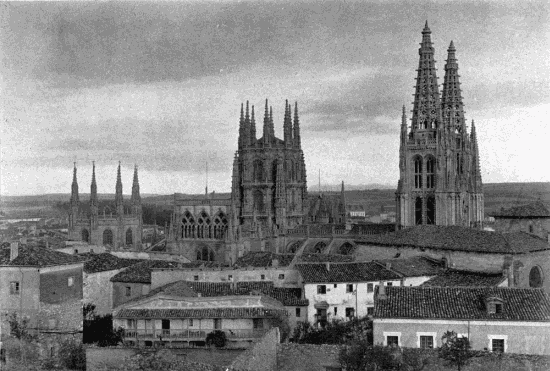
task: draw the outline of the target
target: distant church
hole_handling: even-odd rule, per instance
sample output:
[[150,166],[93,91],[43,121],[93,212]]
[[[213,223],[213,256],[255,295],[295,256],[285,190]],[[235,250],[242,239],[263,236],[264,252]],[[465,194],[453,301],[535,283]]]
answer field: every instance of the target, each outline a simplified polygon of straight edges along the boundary
[[76,164],[74,168],[70,203],[69,220],[69,240],[87,242],[93,245],[103,245],[112,250],[128,250],[137,251],[141,250],[143,221],[142,216],[142,207],[139,186],[137,166],[135,168],[129,209],[124,207],[120,162],[118,166],[114,210],[105,205],[100,211],[95,173],[95,164],[94,162],[90,190],[89,211],[84,211],[80,204],[79,195]]
[[431,32],[426,22],[419,51],[420,55],[412,115],[412,126],[408,129],[405,105],[403,109],[400,139],[399,160],[400,177],[396,194],[397,212],[397,227],[402,228],[417,225],[431,224],[447,226],[453,225],[481,228],[484,216],[484,200],[476,132],[473,120],[470,134],[467,131],[458,73],[458,64],[455,55],[456,50],[452,41],[449,46],[441,97],[437,80],[433,48],[431,40]]

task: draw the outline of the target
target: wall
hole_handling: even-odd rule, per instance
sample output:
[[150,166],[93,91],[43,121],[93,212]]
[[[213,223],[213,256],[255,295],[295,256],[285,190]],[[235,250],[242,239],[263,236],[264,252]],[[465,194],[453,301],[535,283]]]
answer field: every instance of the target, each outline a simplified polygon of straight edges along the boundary
[[255,342],[253,346],[241,354],[232,362],[231,367],[238,370],[270,371],[277,371],[277,348],[280,341],[280,334],[278,328],[273,328],[264,335],[259,341]]
[[[346,292],[347,288],[347,283],[340,283],[304,284],[304,297],[309,300],[308,315],[307,320],[311,323],[315,323],[315,315],[317,311],[314,304],[325,301],[330,305],[327,311],[328,319],[336,318],[345,319],[345,309],[349,307],[354,308],[357,316],[360,317],[367,316],[367,307],[374,307],[374,287],[379,284],[379,281],[368,282],[353,283],[353,289],[357,291],[357,297],[355,294]],[[317,294],[317,285],[326,285],[326,294]],[[392,280],[383,282],[386,286],[389,281],[394,286],[401,286],[401,280]],[[373,284],[373,292],[368,292],[368,283]],[[334,308],[337,308],[337,315],[334,314]],[[335,289],[334,285],[338,286]]]
[[542,272],[543,285],[542,288],[548,293],[550,293],[550,250],[545,251],[540,251],[515,257],[514,258],[521,263],[515,273],[516,275],[515,279],[517,287],[529,287],[529,275],[532,268],[536,266],[540,268]]
[[[83,264],[73,264],[71,265],[50,267],[40,268],[40,301],[44,303],[56,304],[83,298]],[[69,279],[72,278],[72,285],[69,286]]]
[[[300,287],[299,282],[299,274],[296,269],[282,268],[258,268],[236,269],[228,268],[230,269],[156,269],[152,270],[152,282],[151,289],[166,285],[166,284],[182,280],[191,281],[195,281],[194,277],[198,275],[198,281],[205,282],[229,282],[228,277],[230,274],[233,278],[233,282],[252,281],[261,281],[261,274],[265,275],[265,281],[272,281],[276,287]],[[281,274],[285,275],[283,279],[278,279]]]
[[302,344],[287,343],[278,345],[277,364],[277,371],[324,371],[326,367],[340,367],[339,356],[341,346],[337,345],[322,345]]
[[[116,282],[111,282],[112,288],[112,304],[114,308],[122,304],[146,294],[149,292],[151,285],[149,284],[138,283]],[[130,286],[130,296],[126,296],[126,288]]]
[[441,337],[447,331],[454,331],[459,334],[470,334],[472,349],[477,350],[489,349],[489,335],[507,335],[506,346],[506,353],[550,355],[550,322],[523,322],[501,321],[467,321],[433,320],[384,319],[375,319],[373,323],[373,335],[375,344],[385,344],[384,332],[400,333],[400,346],[418,348],[418,332],[434,332],[435,347],[439,347],[441,343]]
[[[23,267],[14,267],[4,266],[0,268],[0,314],[1,318],[10,313],[17,312],[19,318],[22,316],[30,316],[30,326],[35,326],[38,312],[40,306],[39,302],[40,296],[40,274],[37,268]],[[18,295],[10,294],[10,282],[16,281],[20,283],[20,291]],[[9,331],[9,322],[2,320],[0,323],[0,327],[1,334],[7,335]]]
[[82,322],[83,322],[82,309],[82,299],[73,299],[71,300],[65,300],[64,302],[55,304],[41,302],[39,317],[41,328],[54,331],[71,332],[76,332],[81,331],[83,327]]
[[93,273],[88,274],[84,274],[84,280],[83,297],[84,303],[93,303],[96,307],[95,312],[99,315],[104,315],[112,313],[113,305],[113,283],[109,281],[113,276],[117,274],[124,269],[113,270]]
[[[546,240],[550,231],[550,218],[507,218],[497,217],[494,222],[493,227],[497,232],[520,232],[520,231],[534,234]],[[533,229],[531,233],[530,227]]]
[[[56,249],[56,251],[61,252],[73,255],[73,254],[94,253],[99,254],[105,252],[105,247],[100,245],[90,245],[83,243],[74,244],[74,243],[69,246],[61,249]],[[69,243],[66,244],[69,245]]]

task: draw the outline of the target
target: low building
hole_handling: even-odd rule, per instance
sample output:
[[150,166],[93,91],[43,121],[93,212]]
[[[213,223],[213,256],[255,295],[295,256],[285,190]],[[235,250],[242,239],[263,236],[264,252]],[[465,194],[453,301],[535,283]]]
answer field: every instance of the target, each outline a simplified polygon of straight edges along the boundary
[[442,273],[445,269],[444,262],[426,257],[422,256],[417,256],[409,258],[399,258],[380,260],[376,260],[376,262],[382,265],[387,269],[398,273],[402,279],[401,286],[418,286]]
[[474,350],[486,350],[497,352],[546,355],[550,354],[550,296],[540,289],[505,288],[495,287],[381,287],[377,290],[373,323],[374,343],[386,345],[395,344],[401,347],[424,348],[435,348],[440,346],[444,332],[453,331],[461,336],[468,337]]
[[114,312],[114,326],[124,328],[124,340],[127,345],[148,346],[155,346],[160,343],[165,346],[174,347],[181,347],[193,345],[204,345],[208,334],[216,330],[220,330],[224,332],[229,342],[227,347],[247,347],[266,333],[278,319],[286,317],[287,313],[280,302],[266,295],[250,295],[204,296],[193,288],[188,282],[178,281],[154,290],[147,295],[119,306]]
[[401,285],[401,275],[388,269],[376,262],[358,263],[332,263],[328,262],[319,264],[313,263],[296,264],[296,267],[303,283],[305,297],[309,302],[307,322],[323,326],[333,318],[346,319],[374,314],[374,287],[379,284],[390,285]]
[[1,342],[10,337],[10,324],[5,319],[14,313],[19,320],[26,319],[31,333],[37,335],[42,355],[46,356],[56,353],[61,342],[66,338],[81,337],[82,329],[83,269],[83,263],[81,258],[40,247],[21,245],[13,242],[9,248],[0,249],[0,308],[0,326]]
[[498,212],[491,214],[494,219],[493,228],[499,232],[525,232],[536,235],[550,242],[550,212],[547,206],[539,200],[533,203],[513,207],[506,209],[503,208]]
[[355,219],[364,220],[366,215],[365,209],[363,205],[361,204],[348,204],[347,207],[348,217],[352,219],[351,220]]

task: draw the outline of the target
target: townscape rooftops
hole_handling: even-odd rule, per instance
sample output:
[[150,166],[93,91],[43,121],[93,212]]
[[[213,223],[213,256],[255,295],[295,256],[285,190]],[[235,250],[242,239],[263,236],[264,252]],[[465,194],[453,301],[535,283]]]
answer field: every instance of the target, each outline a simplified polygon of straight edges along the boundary
[[[550,245],[543,239],[523,232],[501,233],[456,226],[445,226],[423,225],[408,228],[386,234],[370,235],[363,235],[355,241],[359,244],[373,244],[395,246],[408,246],[422,248],[429,248],[460,251],[466,251],[486,253],[494,253],[517,254],[550,249]],[[358,244],[357,248],[362,248]]]
[[147,260],[130,266],[117,274],[110,279],[111,282],[141,283],[146,284],[151,284],[151,272],[153,268],[176,268],[180,265],[178,262],[157,260]]
[[[441,319],[472,320],[540,321],[550,321],[550,297],[540,289],[507,288],[491,287],[426,287],[422,286],[410,287],[392,286],[394,287],[385,287],[386,299],[380,299],[379,288],[375,296],[375,318]],[[501,299],[503,303],[502,313],[489,313],[486,307],[486,300],[489,296]]]
[[442,271],[436,276],[423,283],[422,286],[449,287],[484,287],[497,286],[503,282],[506,278],[500,273],[494,273],[474,272],[449,269],[448,270]]
[[444,264],[441,262],[421,256],[415,256],[417,257],[394,259],[376,260],[390,269],[399,273],[405,277],[410,277],[433,276],[442,272],[444,268]]
[[18,250],[18,255],[14,260],[10,261],[10,248],[5,248],[0,250],[0,265],[11,266],[27,266],[40,267],[64,265],[83,263],[84,259],[80,257],[49,249],[42,247],[23,245],[19,245]]
[[285,267],[289,266],[293,259],[295,255],[293,254],[278,254],[270,252],[258,251],[252,251],[247,253],[241,257],[235,262],[235,266],[242,267],[273,267],[273,260],[277,259],[279,267]]
[[363,282],[387,280],[397,280],[401,278],[400,275],[387,269],[376,262],[358,262],[354,263],[335,263],[313,264],[297,264],[296,266],[303,279],[304,283],[335,283],[358,282]]
[[354,258],[350,255],[329,254],[315,253],[305,253],[298,257],[298,261],[301,262],[352,262]]
[[536,202],[528,204],[517,206],[512,207],[507,209],[502,209],[498,212],[491,214],[491,216],[498,218],[536,218],[545,217],[550,218],[550,212],[548,208],[540,201],[536,201]]
[[287,315],[285,310],[270,309],[259,307],[248,307],[246,308],[220,308],[198,309],[123,309],[115,314],[115,318],[157,318],[161,319],[178,318],[195,318],[199,319],[210,318],[270,318]]
[[130,259],[120,258],[114,255],[107,253],[103,253],[99,254],[88,254],[89,259],[84,263],[84,272],[88,274],[120,269],[134,265],[144,261],[140,259]]
[[301,299],[302,289],[298,288],[287,288],[275,287],[272,281],[264,281],[236,282],[234,285],[229,282],[211,282],[189,281],[177,281],[152,290],[146,297],[149,297],[161,293],[172,296],[181,297],[195,297],[199,294],[204,297],[250,295],[265,295],[277,300],[285,306],[305,306],[309,305],[308,299]]

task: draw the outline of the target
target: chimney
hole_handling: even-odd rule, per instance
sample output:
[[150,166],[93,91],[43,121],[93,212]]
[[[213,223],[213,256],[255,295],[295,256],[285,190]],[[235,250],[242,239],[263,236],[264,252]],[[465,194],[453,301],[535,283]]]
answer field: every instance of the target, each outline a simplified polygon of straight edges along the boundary
[[378,298],[379,300],[383,300],[387,299],[387,296],[385,290],[386,290],[383,282],[380,282],[378,294]]
[[272,260],[272,267],[277,268],[279,265],[279,260],[275,258],[273,259]]
[[330,262],[326,262],[326,269],[329,273],[330,271]]
[[514,287],[514,273],[513,262],[508,268],[508,287]]
[[386,262],[386,268],[387,270],[391,270],[391,265],[392,267],[391,262]]
[[11,242],[10,245],[10,261],[12,261],[18,257],[19,253],[19,242]]

